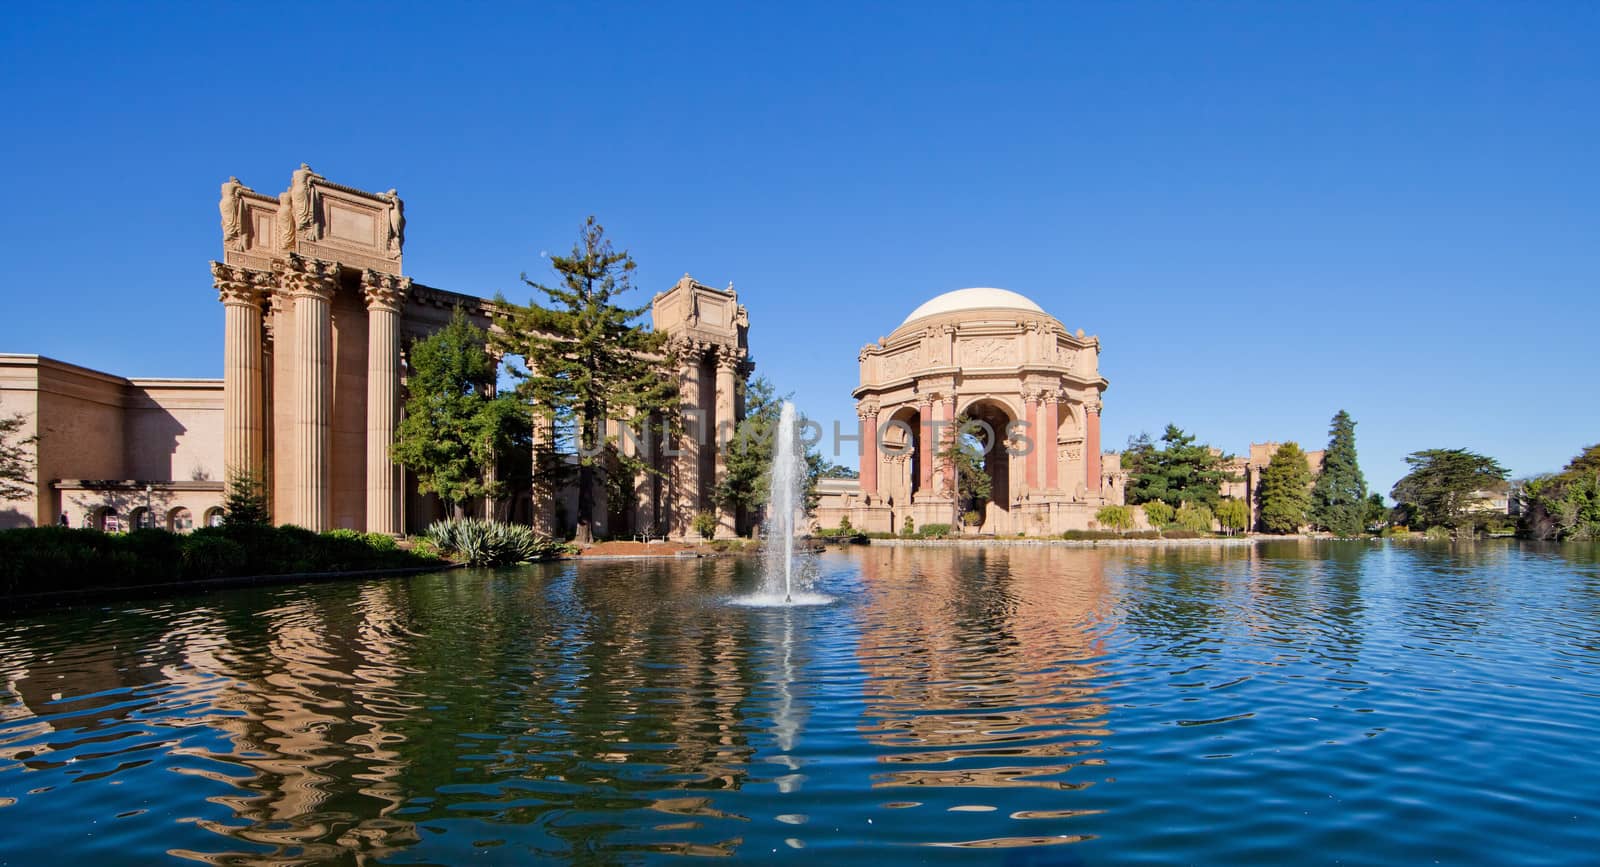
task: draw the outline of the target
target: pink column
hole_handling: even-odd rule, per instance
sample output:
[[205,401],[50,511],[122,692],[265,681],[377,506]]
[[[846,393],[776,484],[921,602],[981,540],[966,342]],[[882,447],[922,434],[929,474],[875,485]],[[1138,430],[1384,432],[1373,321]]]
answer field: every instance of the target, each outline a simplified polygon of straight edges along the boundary
[[926,397],[920,405],[920,434],[918,440],[919,482],[920,491],[925,496],[932,494],[933,462],[932,434],[933,428],[933,401]]
[[877,497],[878,479],[878,407],[874,404],[863,404],[858,409],[863,447],[860,468],[860,485],[863,493],[871,497]]
[[1045,395],[1044,440],[1044,455],[1045,489],[1056,491],[1059,487],[1058,471],[1059,467],[1057,436],[1059,425],[1059,407],[1057,395],[1052,392]]
[[1094,401],[1086,405],[1087,419],[1085,443],[1086,486],[1090,496],[1099,496],[1101,487],[1100,403]]
[[1025,392],[1023,396],[1024,404],[1024,412],[1028,436],[1032,443],[1025,460],[1025,482],[1030,491],[1039,489],[1039,455],[1044,446],[1038,400],[1034,392]]
[[[946,453],[955,441],[957,431],[954,423],[956,418],[956,397],[951,394],[941,398],[942,410],[940,418],[944,425],[939,437],[938,445],[940,454]],[[939,467],[943,479],[941,491],[947,486],[953,488],[955,469],[953,462],[947,458],[940,458]]]

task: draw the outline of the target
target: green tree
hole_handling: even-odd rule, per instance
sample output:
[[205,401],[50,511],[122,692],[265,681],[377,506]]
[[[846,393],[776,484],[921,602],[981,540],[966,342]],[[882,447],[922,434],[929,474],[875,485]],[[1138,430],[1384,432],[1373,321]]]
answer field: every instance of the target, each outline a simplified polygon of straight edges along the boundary
[[1390,513],[1390,508],[1386,505],[1382,494],[1374,492],[1369,495],[1364,504],[1363,517],[1363,528],[1377,527],[1386,521]]
[[1248,529],[1249,511],[1247,504],[1242,500],[1231,498],[1225,498],[1219,503],[1215,513],[1218,521],[1224,531],[1230,535]]
[[[773,385],[765,377],[754,377],[741,384],[746,412],[725,447],[725,473],[712,492],[719,506],[735,514],[742,510],[747,512],[765,505],[770,497],[770,472],[777,444],[777,433],[783,404],[790,396],[778,396]],[[818,501],[816,486],[821,477],[847,477],[833,474],[843,469],[826,461],[813,444],[805,447],[807,474],[805,497],[807,513],[813,511]],[[796,421],[804,426],[804,418]]]
[[1153,500],[1143,504],[1143,509],[1147,520],[1153,529],[1161,529],[1172,523],[1174,517],[1175,509],[1162,500]]
[[1504,487],[1507,471],[1493,459],[1462,449],[1431,449],[1412,453],[1404,459],[1412,469],[1394,485],[1390,496],[1411,514],[1419,527],[1442,526],[1459,533],[1471,527],[1470,514],[1477,499],[1477,492]]
[[16,437],[27,420],[22,414],[8,417],[0,417],[0,500],[19,500],[31,496],[34,491],[34,472],[35,456],[32,448],[37,442],[37,435],[21,438]]
[[962,415],[956,419],[953,436],[939,453],[939,458],[955,470],[945,481],[946,493],[953,498],[957,516],[971,511],[983,514],[982,506],[992,494],[992,479],[985,469],[985,463],[989,456],[998,456],[997,459],[1008,459],[1003,450],[996,450],[996,442],[985,442],[982,429],[974,425],[968,416]]
[[457,518],[465,515],[465,502],[480,497],[498,497],[504,493],[504,482],[491,481],[489,470],[495,467],[498,456],[507,451],[518,427],[526,427],[526,416],[511,395],[494,395],[495,365],[488,352],[489,334],[469,322],[459,306],[444,329],[411,344],[404,418],[398,426],[392,454],[394,460],[416,475],[419,492],[436,494]]
[[508,311],[502,318],[503,335],[496,342],[510,354],[523,360],[507,367],[518,380],[517,393],[553,428],[572,431],[577,449],[577,543],[587,543],[593,540],[593,524],[601,485],[617,494],[631,487],[641,473],[655,472],[646,462],[620,448],[609,421],[620,421],[636,432],[650,427],[643,420],[676,407],[676,382],[663,358],[667,335],[651,331],[641,320],[649,306],[621,307],[617,300],[633,289],[634,261],[626,251],[616,251],[593,216],[584,222],[570,256],[550,256],[558,282],[548,286],[522,277],[524,283],[548,299],[548,307],[532,300],[524,307],[496,299]]
[[1309,516],[1311,524],[1342,537],[1351,537],[1363,533],[1366,527],[1367,485],[1358,463],[1355,442],[1355,423],[1342,408],[1333,418],[1330,427],[1330,439],[1323,458],[1322,466],[1312,490],[1312,501]]
[[233,472],[229,479],[223,505],[223,522],[230,526],[263,526],[271,523],[265,484],[261,478],[247,470]]
[[1103,527],[1124,533],[1135,525],[1132,513],[1129,507],[1121,505],[1107,505],[1096,511],[1096,522]]
[[1130,473],[1129,500],[1136,504],[1160,500],[1176,509],[1185,502],[1212,507],[1220,500],[1222,483],[1238,479],[1224,467],[1231,457],[1200,443],[1175,425],[1169,424],[1163,434],[1160,448],[1156,447],[1145,433],[1131,440],[1123,458],[1123,466]]
[[1312,478],[1305,454],[1296,442],[1289,441],[1280,446],[1262,472],[1259,496],[1261,526],[1268,532],[1284,534],[1297,532],[1306,522],[1311,503],[1310,489]]
[[1175,519],[1179,526],[1184,529],[1199,532],[1209,532],[1212,528],[1214,517],[1212,510],[1203,504],[1196,504],[1186,503],[1175,512]]
[[1586,540],[1600,539],[1600,444],[1589,446],[1559,473],[1544,475],[1525,480],[1519,485],[1518,498],[1521,505],[1520,533],[1531,538]]

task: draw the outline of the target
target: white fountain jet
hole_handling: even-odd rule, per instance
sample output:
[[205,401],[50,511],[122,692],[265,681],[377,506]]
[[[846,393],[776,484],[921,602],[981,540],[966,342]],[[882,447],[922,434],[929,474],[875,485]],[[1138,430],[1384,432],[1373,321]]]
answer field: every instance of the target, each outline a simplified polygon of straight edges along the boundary
[[803,481],[807,475],[804,457],[798,445],[798,430],[795,406],[786,400],[781,407],[770,479],[769,499],[767,507],[769,521],[765,553],[766,575],[764,591],[773,596],[777,593],[777,581],[781,573],[784,603],[792,603],[794,591],[794,544],[800,517],[803,513]]

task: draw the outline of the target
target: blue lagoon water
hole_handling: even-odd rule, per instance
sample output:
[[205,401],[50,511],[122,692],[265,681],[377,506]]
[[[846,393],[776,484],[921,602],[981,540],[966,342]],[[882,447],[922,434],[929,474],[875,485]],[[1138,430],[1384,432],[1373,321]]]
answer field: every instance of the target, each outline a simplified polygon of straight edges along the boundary
[[1595,547],[1285,543],[1243,549],[867,548],[823,554],[807,567],[833,604],[793,608],[728,605],[760,585],[759,559],[601,562],[217,593],[0,619],[0,864],[638,863],[727,855],[742,861],[1049,864],[1214,863],[1593,863],[1600,848],[1600,559]]

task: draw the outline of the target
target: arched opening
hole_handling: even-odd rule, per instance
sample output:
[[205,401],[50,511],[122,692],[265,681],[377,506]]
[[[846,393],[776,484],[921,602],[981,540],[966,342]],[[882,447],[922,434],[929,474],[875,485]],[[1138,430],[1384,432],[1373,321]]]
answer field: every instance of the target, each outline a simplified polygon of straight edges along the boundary
[[205,525],[209,527],[217,527],[222,525],[224,517],[224,513],[222,507],[212,507],[205,512]]
[[910,515],[914,495],[920,488],[921,462],[918,454],[921,437],[921,413],[913,407],[901,406],[880,421],[881,439],[879,446],[879,493],[890,507],[890,530],[897,533],[902,529],[905,518]]
[[998,534],[1011,532],[1010,510],[1012,503],[1011,478],[1011,450],[1006,439],[1008,427],[1014,419],[1008,408],[998,401],[991,399],[981,399],[969,405],[961,415],[966,421],[960,434],[965,449],[976,458],[989,483],[988,496],[979,498],[962,494],[958,506],[963,512],[976,511],[980,519],[981,532]]
[[189,509],[180,506],[173,509],[167,515],[167,527],[169,531],[177,533],[189,532],[193,527],[193,516]]
[[132,510],[129,517],[129,530],[153,529],[155,525],[153,519],[153,514],[151,510],[141,506]]
[[121,532],[123,528],[121,517],[115,508],[107,506],[103,506],[94,511],[91,521],[93,528],[106,532]]

